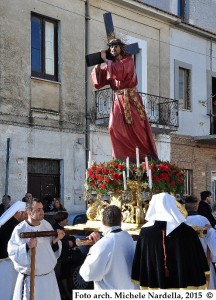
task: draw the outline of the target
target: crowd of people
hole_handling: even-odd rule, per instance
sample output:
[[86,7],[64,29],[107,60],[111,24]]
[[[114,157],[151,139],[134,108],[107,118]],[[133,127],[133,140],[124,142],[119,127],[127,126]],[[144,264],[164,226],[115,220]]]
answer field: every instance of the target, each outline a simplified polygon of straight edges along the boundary
[[[211,207],[211,192],[203,191],[199,202],[196,197],[190,196],[184,198],[184,205],[188,215],[183,215],[176,202],[176,198],[166,193],[155,194],[152,198],[145,218],[147,222],[143,226],[135,243],[132,238],[127,232],[121,229],[122,216],[120,208],[112,204],[103,210],[102,216],[103,234],[96,232],[91,233],[88,238],[94,242],[80,269],[80,274],[85,281],[94,281],[94,289],[114,289],[129,290],[138,289],[216,289],[216,237],[214,212]],[[35,282],[34,299],[38,300],[46,295],[46,299],[71,299],[72,291],[68,280],[70,275],[70,264],[73,260],[73,254],[72,250],[76,245],[75,237],[65,235],[64,228],[67,223],[68,214],[61,204],[60,199],[55,199],[53,203],[57,203],[56,207],[55,222],[52,227],[49,222],[44,220],[44,205],[41,201],[26,194],[22,201],[17,201],[8,207],[0,218],[0,247],[1,259],[7,259],[9,269],[15,268],[18,275],[11,282],[11,291],[5,291],[4,300],[11,299],[16,300],[27,299],[30,292],[31,261],[32,249],[36,248],[35,269]],[[19,236],[21,232],[29,232],[52,231],[53,229],[57,230],[57,236],[51,236],[23,238]],[[204,229],[201,233],[195,228]]]
[[[93,280],[95,284],[95,289],[132,289],[136,288],[147,289],[216,289],[216,285],[215,262],[214,257],[216,253],[216,234],[215,230],[208,219],[212,216],[208,215],[205,217],[198,213],[198,201],[195,197],[185,197],[185,205],[188,216],[182,213],[177,204],[175,197],[165,193],[161,193],[153,196],[145,218],[147,222],[141,229],[135,248],[131,246],[131,240],[126,233],[121,232],[120,221],[117,215],[120,214],[120,208],[117,214],[118,208],[111,206],[104,210],[102,222],[104,226],[103,239],[97,232],[93,233],[89,236],[95,243],[80,270],[81,276],[86,280]],[[202,201],[208,202],[209,211],[211,211],[210,201],[203,196],[211,197],[209,190],[201,193],[202,200],[200,202],[199,207],[202,207]],[[200,229],[204,227],[207,232],[204,234],[199,233],[194,226],[196,226]],[[210,257],[208,257],[208,251],[210,251]],[[123,277],[123,281],[118,279]]]

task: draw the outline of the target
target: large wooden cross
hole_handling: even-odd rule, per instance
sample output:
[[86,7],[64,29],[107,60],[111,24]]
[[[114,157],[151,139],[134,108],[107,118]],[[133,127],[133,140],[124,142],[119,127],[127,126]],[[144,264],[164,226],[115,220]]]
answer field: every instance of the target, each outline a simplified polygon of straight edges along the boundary
[[[34,247],[35,248],[31,248],[31,265],[30,284],[30,297],[29,295],[30,300],[34,300],[34,290],[35,268],[35,264],[36,248]],[[20,234],[20,238],[30,238],[45,237],[56,236],[58,235],[57,230],[52,230],[54,231],[46,231],[28,232],[21,232]],[[77,245],[81,246],[82,245],[92,245],[93,243],[90,239],[86,238],[84,239],[76,239],[76,241]],[[65,229],[64,231],[68,234],[73,233],[73,232],[74,231]]]
[[[110,12],[103,14],[105,27],[108,41],[115,38],[114,26],[113,25],[112,16]],[[91,66],[98,64],[100,64],[104,62],[101,57],[101,52],[96,52],[98,53],[94,53],[86,55],[86,63],[88,67]],[[139,51],[138,43],[133,43],[131,44],[125,45],[125,51],[129,54],[137,54]],[[110,54],[107,50],[107,57],[108,59],[110,58]]]

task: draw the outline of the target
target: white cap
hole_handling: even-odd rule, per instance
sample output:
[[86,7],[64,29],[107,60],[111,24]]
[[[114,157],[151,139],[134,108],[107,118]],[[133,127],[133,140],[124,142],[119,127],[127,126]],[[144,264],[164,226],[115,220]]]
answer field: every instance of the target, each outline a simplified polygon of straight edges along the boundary
[[150,202],[149,208],[148,208],[145,219],[150,222],[144,224],[143,228],[144,227],[151,226],[153,225],[155,221],[165,221],[167,222],[166,231],[166,236],[170,233],[175,229],[182,223],[186,221],[186,220],[180,211],[177,206],[175,197],[167,193],[154,194]]
[[0,218],[0,227],[6,223],[9,219],[13,217],[15,213],[21,211],[25,211],[26,209],[26,202],[18,201],[17,201],[9,207],[2,215]]

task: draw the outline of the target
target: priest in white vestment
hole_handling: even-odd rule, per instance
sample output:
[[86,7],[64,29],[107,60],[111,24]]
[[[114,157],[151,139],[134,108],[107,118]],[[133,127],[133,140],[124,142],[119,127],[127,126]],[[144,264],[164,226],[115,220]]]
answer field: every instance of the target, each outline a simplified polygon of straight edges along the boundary
[[[94,281],[94,290],[131,290],[136,288],[135,284],[132,283],[131,278],[131,271],[135,247],[133,239],[128,232],[121,230],[121,210],[116,205],[109,205],[103,212],[102,223],[104,226],[103,237],[97,241],[97,238],[93,240],[96,242],[91,248],[83,264],[80,269],[80,274],[85,281]],[[91,233],[90,240],[93,236]]]
[[53,230],[52,226],[47,221],[43,220],[44,216],[43,205],[38,199],[34,198],[27,203],[27,210],[28,218],[15,227],[8,245],[8,254],[14,265],[15,269],[19,272],[13,296],[13,300],[28,300],[30,295],[30,285],[31,263],[31,249],[35,247],[36,248],[35,267],[35,277],[34,300],[59,300],[61,299],[57,282],[54,270],[57,260],[61,252],[61,240],[65,234],[63,230],[58,230],[58,235],[54,237],[24,238],[20,238],[20,232],[51,231]]

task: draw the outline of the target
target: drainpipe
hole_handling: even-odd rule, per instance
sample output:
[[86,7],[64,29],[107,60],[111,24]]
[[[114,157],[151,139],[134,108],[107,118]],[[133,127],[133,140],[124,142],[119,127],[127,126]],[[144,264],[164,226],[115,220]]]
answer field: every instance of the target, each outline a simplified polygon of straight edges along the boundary
[[5,181],[5,191],[4,196],[5,194],[5,200],[4,211],[6,211],[8,203],[7,205],[8,188],[9,174],[9,167],[10,151],[10,138],[7,138],[7,143],[6,158],[6,166]]
[[[88,157],[88,156],[90,148],[90,138],[89,119],[89,84],[88,80],[89,76],[89,69],[85,62],[85,117],[86,121],[85,134],[85,165],[87,169]],[[89,51],[89,30],[90,14],[89,16],[90,8],[90,0],[86,0],[85,5],[85,55],[87,55]],[[86,203],[86,209],[87,207],[87,201]]]
[[[85,115],[86,121],[85,140],[86,159],[86,169],[87,167],[88,156],[89,146],[89,138],[90,140],[89,133],[89,85],[88,81],[89,75],[89,71],[87,66],[85,63]],[[89,47],[89,27],[90,15],[89,17],[90,5],[89,0],[86,0],[85,5],[85,55],[89,54],[88,53]]]
[[[210,105],[208,114],[209,112],[210,114],[210,122],[211,134],[213,134],[213,119],[211,115],[212,115],[212,101],[213,97],[212,88],[212,51],[213,53],[212,44],[212,39],[210,39],[210,78],[211,82],[210,83],[211,88]],[[208,99],[207,101],[207,108],[208,106]]]

